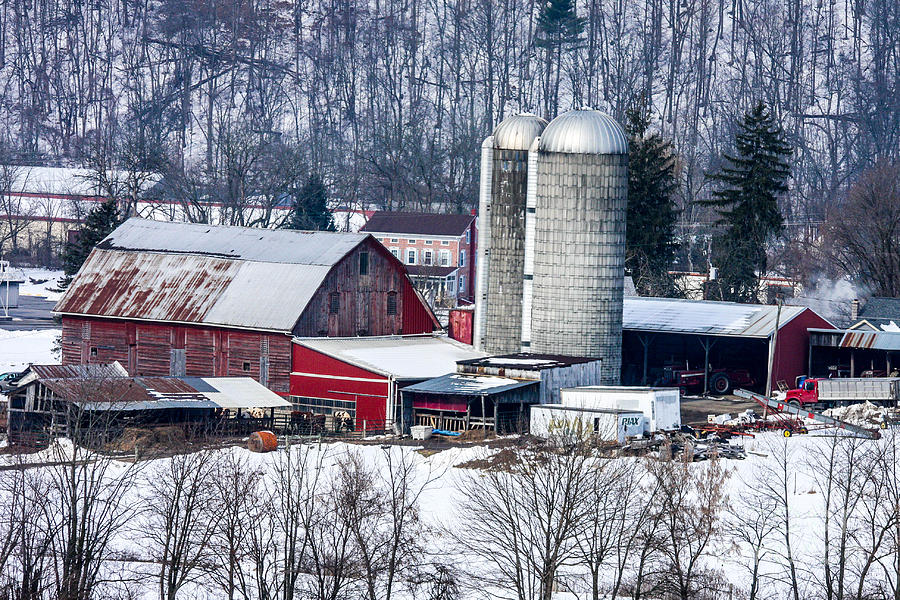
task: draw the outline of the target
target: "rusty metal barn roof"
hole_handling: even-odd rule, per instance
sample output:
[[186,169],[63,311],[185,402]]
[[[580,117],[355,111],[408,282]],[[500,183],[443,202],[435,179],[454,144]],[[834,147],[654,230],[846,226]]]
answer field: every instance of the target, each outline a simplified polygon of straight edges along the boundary
[[873,349],[895,351],[900,349],[900,332],[890,331],[879,331],[881,332],[870,331],[846,330],[843,335],[838,346],[846,348]]
[[[725,302],[643,297],[624,297],[623,329],[634,331],[680,333],[719,336],[733,336],[763,338],[769,337],[775,330],[777,307],[773,305],[743,304]],[[779,329],[808,308],[800,306],[782,306]]]
[[[277,408],[290,408],[290,403],[253,379],[246,377],[215,377],[209,378],[187,377],[126,377],[115,375],[119,371],[107,369],[113,376],[101,378],[99,369],[94,373],[55,378],[40,378],[40,383],[50,389],[57,398],[71,402],[84,410],[123,411],[168,409],[173,408],[224,408],[228,409]],[[46,372],[61,374],[66,372],[67,366],[58,366],[58,370]],[[99,367],[110,367],[113,365],[95,365]]]
[[131,218],[99,244],[91,254],[54,310],[58,313],[173,322],[194,323],[273,331],[290,331],[334,264],[367,238],[365,234],[269,230],[148,221]]

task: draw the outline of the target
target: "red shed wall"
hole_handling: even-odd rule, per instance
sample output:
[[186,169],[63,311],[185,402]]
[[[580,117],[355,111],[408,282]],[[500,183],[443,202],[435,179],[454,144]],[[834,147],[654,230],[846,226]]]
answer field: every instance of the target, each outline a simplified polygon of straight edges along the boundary
[[453,309],[449,313],[449,337],[455,340],[471,345],[473,342],[473,310]]
[[777,381],[784,380],[792,388],[796,377],[807,373],[808,367],[809,335],[808,328],[835,329],[831,324],[811,310],[807,309],[782,327],[779,331],[775,351],[772,380],[772,388],[777,390]]
[[[107,363],[118,360],[132,376],[168,376],[174,374],[172,362],[172,350],[185,350],[185,375],[201,377],[222,376],[248,376],[260,381],[260,370],[265,358],[268,362],[267,388],[285,396],[289,391],[291,351],[291,339],[289,335],[170,324],[68,316],[63,316],[62,321],[62,364]],[[249,371],[244,370],[244,362],[249,363]]]
[[298,398],[313,398],[329,400],[356,401],[356,429],[361,431],[365,420],[369,429],[383,427],[390,388],[389,379],[383,375],[366,370],[297,344],[293,344],[293,368],[290,379],[290,395],[295,402],[303,402]]

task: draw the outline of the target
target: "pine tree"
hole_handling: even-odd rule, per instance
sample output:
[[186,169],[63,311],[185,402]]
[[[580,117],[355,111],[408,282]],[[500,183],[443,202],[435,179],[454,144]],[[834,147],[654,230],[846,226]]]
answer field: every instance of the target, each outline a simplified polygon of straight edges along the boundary
[[718,295],[721,299],[742,302],[758,302],[758,277],[767,271],[768,266],[766,250],[767,242],[782,233],[783,221],[778,205],[778,196],[788,190],[787,181],[790,176],[790,166],[786,159],[793,153],[781,127],[769,109],[761,101],[744,116],[735,137],[735,154],[724,154],[725,165],[710,178],[721,184],[721,188],[713,192],[712,198],[701,203],[715,208],[720,216],[718,224],[725,229],[713,239],[712,263],[719,270]]
[[668,272],[677,251],[675,240],[675,224],[678,214],[673,198],[677,186],[674,151],[670,142],[664,139],[657,133],[648,133],[650,121],[646,103],[628,111],[626,128],[629,138],[628,204],[627,213],[626,242],[626,269],[631,273],[638,291],[641,295],[662,296],[671,296],[675,293],[674,279]]
[[[577,16],[576,8],[574,0],[546,0],[537,19],[539,34],[534,44],[546,50],[544,94],[545,113],[554,117],[558,111],[558,97],[563,49],[575,49],[580,42],[584,27],[584,19]],[[551,91],[551,77],[553,81],[553,90]]]
[[327,192],[321,177],[314,173],[309,175],[305,184],[294,196],[294,200],[290,214],[282,227],[286,229],[336,231],[331,214],[327,206]]
[[111,233],[123,220],[116,199],[109,199],[92,209],[88,214],[76,240],[67,244],[64,251],[63,262],[64,277],[59,280],[58,287],[59,291],[67,289],[74,277],[96,245]]

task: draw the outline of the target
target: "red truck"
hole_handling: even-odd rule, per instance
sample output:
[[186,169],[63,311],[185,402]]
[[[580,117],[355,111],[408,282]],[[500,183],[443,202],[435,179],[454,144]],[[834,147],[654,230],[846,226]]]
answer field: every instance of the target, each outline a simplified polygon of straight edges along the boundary
[[827,408],[852,404],[866,401],[886,406],[896,406],[900,393],[900,377],[867,377],[863,378],[798,378],[798,387],[787,391],[782,401],[799,406],[810,406],[815,405]]

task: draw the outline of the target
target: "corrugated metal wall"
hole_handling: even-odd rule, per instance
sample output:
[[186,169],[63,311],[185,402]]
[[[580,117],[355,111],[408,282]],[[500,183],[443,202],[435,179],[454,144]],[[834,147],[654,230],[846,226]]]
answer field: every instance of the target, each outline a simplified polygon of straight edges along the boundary
[[597,357],[602,359],[603,383],[617,384],[620,380],[622,315],[628,156],[541,152],[538,160],[534,268],[531,317],[532,326],[530,351],[538,353],[557,353],[574,356]]
[[523,150],[494,149],[493,156],[490,219],[491,241],[486,267],[487,295],[484,306],[485,312],[484,338],[482,348],[485,352],[501,354],[520,351],[521,341],[523,276],[525,248],[525,230],[528,152]]

